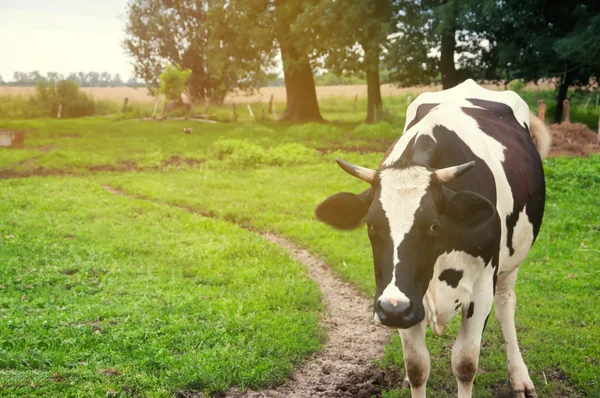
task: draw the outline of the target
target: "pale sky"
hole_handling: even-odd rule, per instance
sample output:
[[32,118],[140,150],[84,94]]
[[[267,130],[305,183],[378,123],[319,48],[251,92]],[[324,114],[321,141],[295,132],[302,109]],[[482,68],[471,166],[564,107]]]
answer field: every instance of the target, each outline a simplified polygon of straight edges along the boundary
[[98,72],[119,73],[125,82],[132,76],[133,70],[121,44],[124,38],[125,16],[127,0],[0,0],[0,74],[4,81],[12,81],[14,71],[29,72],[36,70],[45,76],[47,72],[59,72],[66,76],[71,72]]

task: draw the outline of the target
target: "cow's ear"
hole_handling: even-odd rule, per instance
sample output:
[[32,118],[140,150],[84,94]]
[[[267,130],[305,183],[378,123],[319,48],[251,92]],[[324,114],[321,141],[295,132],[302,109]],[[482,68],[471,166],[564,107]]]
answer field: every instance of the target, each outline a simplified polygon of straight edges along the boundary
[[464,226],[473,228],[481,226],[492,220],[496,214],[496,210],[493,204],[487,199],[481,195],[470,191],[454,192],[445,188],[444,192],[445,202],[444,214],[456,223]]
[[347,192],[341,192],[330,197],[317,206],[315,213],[317,219],[335,228],[345,230],[350,230],[358,227],[363,222],[372,200],[371,189],[370,189],[358,195]]

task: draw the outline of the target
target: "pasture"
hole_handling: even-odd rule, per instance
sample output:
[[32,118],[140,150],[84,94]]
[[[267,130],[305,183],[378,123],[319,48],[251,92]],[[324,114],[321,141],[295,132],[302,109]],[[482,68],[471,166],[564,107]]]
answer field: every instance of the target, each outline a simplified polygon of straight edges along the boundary
[[[364,229],[345,233],[334,231],[314,220],[313,208],[326,197],[338,191],[360,192],[364,185],[335,166],[334,157],[375,168],[388,145],[401,133],[406,99],[386,99],[400,115],[389,124],[359,125],[365,114],[352,114],[349,102],[333,99],[322,103],[323,116],[335,123],[298,125],[270,122],[258,124],[246,119],[236,123],[192,124],[188,121],[145,121],[100,117],[71,120],[0,120],[0,128],[26,131],[24,149],[0,149],[0,250],[0,396],[169,396],[192,391],[213,395],[236,387],[258,389],[281,384],[289,375],[328,343],[321,294],[303,266],[279,246],[263,239],[257,232],[275,233],[319,256],[345,281],[370,300],[375,286],[370,246]],[[600,318],[597,307],[600,296],[600,156],[586,158],[557,158],[544,161],[547,183],[546,213],[540,235],[519,275],[516,322],[523,355],[540,397],[600,397]],[[480,367],[475,382],[476,397],[510,396],[503,339],[492,315],[484,334]],[[454,394],[456,382],[450,367],[450,351],[460,323],[455,319],[443,337],[426,336],[433,361],[428,396],[445,397]],[[388,372],[404,372],[399,337],[391,338],[377,364]],[[386,397],[411,396],[397,384],[379,394]],[[371,312],[365,308],[364,323],[371,322]],[[192,135],[183,135],[184,127],[193,127]]]

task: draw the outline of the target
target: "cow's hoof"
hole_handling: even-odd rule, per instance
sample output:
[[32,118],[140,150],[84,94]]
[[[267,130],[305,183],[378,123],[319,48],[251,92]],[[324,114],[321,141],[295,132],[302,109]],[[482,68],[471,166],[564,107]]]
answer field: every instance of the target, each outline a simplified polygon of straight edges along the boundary
[[402,383],[402,387],[403,389],[407,389],[410,388],[410,382],[407,376],[403,381]]
[[536,389],[526,389],[525,392],[526,397],[529,398],[538,398],[538,396],[535,390]]
[[516,398],[537,398],[538,396],[535,390],[536,389],[526,389],[522,390],[514,390],[512,395]]

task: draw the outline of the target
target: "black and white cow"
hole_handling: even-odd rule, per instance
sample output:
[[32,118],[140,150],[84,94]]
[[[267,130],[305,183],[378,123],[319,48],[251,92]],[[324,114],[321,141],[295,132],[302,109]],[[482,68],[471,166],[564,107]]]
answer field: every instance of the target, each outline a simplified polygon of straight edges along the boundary
[[[508,370],[513,389],[518,397],[536,397],[534,387],[518,346],[514,318],[516,300],[514,288],[519,266],[524,260],[538,233],[542,222],[545,198],[545,182],[540,154],[548,151],[550,137],[543,123],[530,114],[527,104],[513,91],[489,91],[468,80],[454,88],[439,92],[422,94],[408,108],[404,134],[394,143],[377,169],[373,170],[337,161],[346,172],[370,184],[370,188],[359,194],[341,192],[327,199],[316,208],[316,218],[338,229],[353,229],[366,221],[373,254],[377,290],[374,303],[374,319],[383,325],[399,329],[403,347],[405,366],[413,397],[425,397],[425,387],[430,371],[429,354],[424,340],[426,323],[430,324],[435,334],[441,335],[450,319],[462,309],[462,324],[452,351],[452,369],[458,381],[458,397],[470,397],[477,369],[482,335],[493,301],[506,343]],[[531,136],[538,140],[537,150]]]

